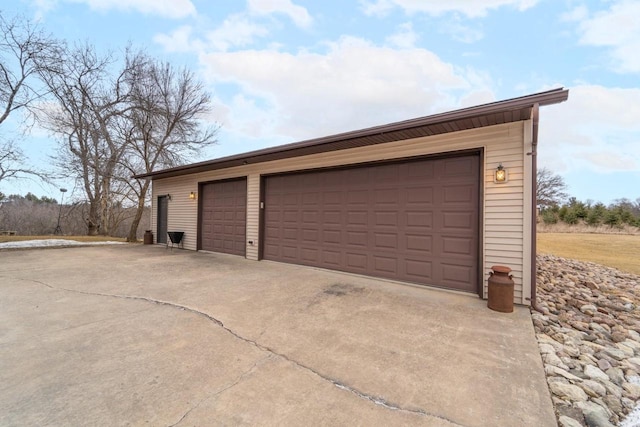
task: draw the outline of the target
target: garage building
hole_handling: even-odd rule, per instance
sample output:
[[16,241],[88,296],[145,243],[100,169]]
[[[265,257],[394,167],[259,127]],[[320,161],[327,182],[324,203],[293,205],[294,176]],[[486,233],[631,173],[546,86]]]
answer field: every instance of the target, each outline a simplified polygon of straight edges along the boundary
[[152,180],[152,224],[158,243],[165,243],[167,231],[184,231],[184,248],[240,255],[252,260],[268,260],[330,269],[477,294],[486,298],[486,279],[492,265],[508,265],[513,271],[516,304],[530,305],[535,296],[535,178],[539,107],[568,100],[568,89],[555,90],[449,112],[191,164],[137,176]]

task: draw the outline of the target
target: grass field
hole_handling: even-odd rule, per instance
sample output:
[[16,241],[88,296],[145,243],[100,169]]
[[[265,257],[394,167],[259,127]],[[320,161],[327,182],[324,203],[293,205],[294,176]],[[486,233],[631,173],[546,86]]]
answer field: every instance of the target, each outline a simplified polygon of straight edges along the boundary
[[66,236],[52,235],[30,236],[21,236],[23,235],[15,236],[10,236],[0,235],[0,243],[9,242],[32,240],[51,239],[59,239],[72,240],[82,242],[91,242],[112,241],[116,241],[123,242],[127,239],[114,237],[104,236]]
[[537,233],[537,252],[551,254],[561,257],[593,262],[603,265],[617,268],[621,270],[640,275],[640,235],[597,234],[577,233]]

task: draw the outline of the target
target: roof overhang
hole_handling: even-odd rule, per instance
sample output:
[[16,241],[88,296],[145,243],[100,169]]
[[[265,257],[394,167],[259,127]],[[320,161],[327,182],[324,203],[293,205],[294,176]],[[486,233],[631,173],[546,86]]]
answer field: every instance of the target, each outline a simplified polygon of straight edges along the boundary
[[339,134],[292,143],[172,168],[133,176],[136,178],[160,179],[196,173],[307,155],[410,139],[532,119],[533,110],[541,106],[565,102],[568,98],[568,89],[558,88],[552,90],[525,96],[413,119]]

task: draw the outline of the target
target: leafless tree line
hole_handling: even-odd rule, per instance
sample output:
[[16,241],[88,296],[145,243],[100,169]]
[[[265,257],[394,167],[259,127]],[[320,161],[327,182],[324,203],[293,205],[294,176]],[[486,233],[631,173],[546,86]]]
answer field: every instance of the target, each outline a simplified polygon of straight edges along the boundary
[[[25,196],[12,195],[0,200],[0,230],[15,232],[19,235],[49,235],[54,233],[58,224],[58,217],[62,235],[79,235],[86,234],[89,204],[85,202],[77,202],[61,205],[55,200],[44,197],[40,199],[30,193]],[[127,237],[137,210],[135,207],[125,207],[117,204],[111,211],[109,227],[111,231],[111,236],[118,237]],[[137,237],[141,238],[144,230],[149,228],[150,219],[148,206],[143,212]]]
[[[58,141],[58,149],[52,162],[58,177],[74,178],[83,194],[87,235],[111,235],[115,232],[114,219],[119,207],[134,209],[128,234],[128,240],[134,240],[149,196],[150,180],[131,179],[133,175],[179,165],[215,141],[217,127],[203,125],[210,110],[211,98],[204,86],[191,71],[151,57],[144,52],[128,48],[122,54],[100,53],[90,43],[69,45],[37,30],[27,21],[16,19],[9,21],[0,14],[0,28],[5,34],[0,50],[2,64],[9,64],[13,58],[13,66],[0,65],[0,112],[0,126],[9,114],[18,109],[26,110],[39,126],[49,131]],[[21,152],[14,142],[0,147],[0,175],[0,179],[39,173],[21,166]],[[35,80],[39,86],[25,84]],[[36,58],[25,62],[24,57]]]

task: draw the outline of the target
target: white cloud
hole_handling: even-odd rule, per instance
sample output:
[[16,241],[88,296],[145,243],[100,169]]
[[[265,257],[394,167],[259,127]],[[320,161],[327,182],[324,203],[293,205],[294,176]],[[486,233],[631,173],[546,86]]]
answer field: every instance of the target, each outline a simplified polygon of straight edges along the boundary
[[35,11],[35,19],[39,21],[43,19],[47,12],[55,8],[57,4],[57,0],[32,0],[31,2],[34,7]]
[[481,40],[484,36],[482,31],[463,24],[462,21],[456,13],[455,18],[444,21],[441,25],[441,31],[451,36],[455,40],[465,43],[473,43]]
[[307,9],[301,6],[293,4],[290,0],[248,0],[248,8],[251,13],[261,15],[265,15],[277,13],[281,13],[287,15],[297,26],[305,28],[309,27],[312,24],[313,20]]
[[268,36],[269,32],[268,29],[261,25],[252,22],[245,16],[241,14],[235,14],[227,17],[219,27],[211,31],[206,32],[204,36],[204,40],[194,36],[194,30],[191,26],[187,25],[179,27],[168,34],[157,34],[153,37],[153,41],[163,46],[166,51],[171,52],[201,52],[207,49],[212,49],[220,51],[226,51],[233,47],[241,47],[250,45],[254,42],[256,38]]
[[176,29],[169,34],[158,34],[154,35],[153,40],[164,47],[167,52],[187,52],[198,51],[204,48],[203,42],[199,40],[191,38],[193,30],[191,26],[185,25]]
[[258,117],[262,125],[266,121],[257,111],[267,111],[274,120],[267,125],[275,133],[294,139],[309,138],[433,113],[457,107],[460,103],[453,94],[479,88],[469,81],[482,81],[482,75],[456,69],[428,50],[415,48],[399,50],[377,46],[365,40],[352,37],[345,37],[336,42],[329,43],[325,54],[302,51],[292,54],[273,50],[204,53],[201,58],[205,65],[205,73],[214,83],[231,82],[239,85],[246,98],[233,101],[231,108],[245,108],[251,117]]
[[540,165],[551,167],[561,172],[567,172],[584,169],[600,173],[604,173],[624,170],[640,172],[640,123],[637,118],[640,117],[640,106],[637,101],[640,97],[640,89],[610,88],[594,85],[581,85],[570,88],[569,100],[565,103],[541,108],[540,141],[539,147],[540,155]]
[[412,22],[408,22],[400,25],[397,32],[386,38],[386,42],[391,45],[401,48],[405,49],[414,47],[419,37],[417,33],[413,29]]
[[432,15],[439,15],[449,12],[458,12],[469,17],[481,17],[486,15],[489,10],[505,6],[510,6],[522,11],[534,6],[539,0],[484,0],[480,1],[474,0],[360,0],[361,5],[366,15],[384,15],[396,7],[403,9],[407,13],[426,13]]
[[105,11],[113,9],[124,11],[128,11],[133,10],[144,14],[157,15],[169,18],[183,18],[196,15],[196,8],[190,0],[60,0],[75,3],[87,4],[91,9]]
[[561,15],[561,20],[568,22],[578,22],[583,20],[587,18],[589,13],[588,8],[584,5],[580,5]]
[[208,32],[206,38],[211,46],[218,50],[225,50],[235,46],[246,46],[252,44],[256,37],[264,37],[270,32],[263,26],[250,21],[244,16],[240,14],[236,14],[230,16],[223,22],[221,26],[212,31]]
[[623,73],[632,72],[640,72],[640,34],[640,3],[636,0],[621,0],[613,3],[608,10],[598,12],[587,18],[584,11],[577,14],[581,19],[578,28],[580,35],[580,44],[611,48],[611,55],[612,59],[611,68]]

